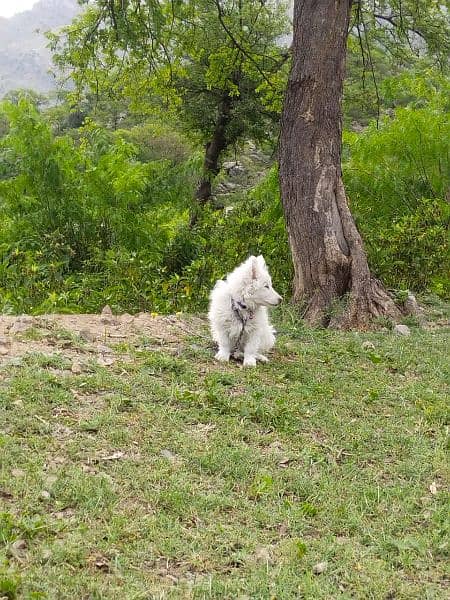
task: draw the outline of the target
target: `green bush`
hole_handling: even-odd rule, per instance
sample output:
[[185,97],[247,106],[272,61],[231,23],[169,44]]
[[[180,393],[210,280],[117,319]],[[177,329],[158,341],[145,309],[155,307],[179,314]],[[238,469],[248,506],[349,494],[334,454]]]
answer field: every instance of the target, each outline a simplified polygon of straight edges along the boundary
[[0,310],[41,312],[53,308],[57,310],[98,310],[110,297],[124,310],[144,308],[143,291],[136,291],[135,284],[142,288],[150,269],[154,280],[164,251],[183,219],[191,199],[196,167],[195,160],[176,165],[164,160],[142,163],[135,159],[135,148],[118,136],[114,141],[93,123],[87,122],[77,144],[68,136],[55,137],[49,125],[33,105],[22,99],[16,104],[4,103],[2,107],[9,123],[9,133],[0,141],[0,215],[3,225],[0,235]]
[[233,204],[224,211],[205,210],[193,233],[193,242],[196,246],[197,257],[181,271],[180,276],[190,295],[182,302],[183,308],[204,309],[213,284],[232,270],[249,255],[263,254],[271,272],[275,288],[283,295],[290,295],[293,270],[281,206],[277,168],[274,166],[258,186],[247,193],[237,193],[232,196]]
[[424,87],[430,94],[428,101],[424,98],[415,101],[421,108],[406,107],[396,109],[393,117],[386,117],[377,130],[375,123],[359,134],[346,132],[344,136],[346,159],[343,166],[345,185],[351,204],[351,208],[366,245],[372,270],[390,286],[396,288],[403,287],[414,290],[430,289],[442,295],[448,294],[448,228],[449,222],[448,195],[450,187],[450,121],[445,98],[437,89],[433,95],[429,87]]
[[[213,283],[251,254],[264,254],[278,292],[289,297],[293,271],[281,205],[277,168],[272,167],[256,188],[227,195],[226,210],[203,209],[193,229],[187,224],[202,155],[196,152],[188,160],[185,146],[176,157],[141,162],[136,147],[123,137],[141,142],[150,129],[135,129],[131,136],[119,131],[113,134],[89,121],[74,136],[56,136],[45,118],[28,101],[21,99],[16,103],[4,103],[0,112],[8,121],[7,131],[0,144],[0,312],[94,312],[107,303],[115,310],[164,312],[205,310]],[[344,177],[352,208],[367,249],[372,270],[392,288],[433,291],[443,296],[448,294],[448,240],[449,206],[445,199],[450,187],[450,127],[445,97],[425,86],[420,102],[396,110],[393,118],[384,118],[379,129],[373,124],[360,134],[345,133]],[[141,157],[160,156],[165,131],[157,131],[157,143],[141,146]],[[166,148],[178,145],[178,136],[172,135]]]
[[388,285],[394,288],[398,288],[418,290],[430,290],[443,297],[448,296],[450,288],[449,267],[448,227],[450,223],[450,208],[447,202],[437,199],[422,199],[414,213],[401,216],[388,225],[378,230],[375,235],[367,234],[367,245],[370,259],[378,275]]

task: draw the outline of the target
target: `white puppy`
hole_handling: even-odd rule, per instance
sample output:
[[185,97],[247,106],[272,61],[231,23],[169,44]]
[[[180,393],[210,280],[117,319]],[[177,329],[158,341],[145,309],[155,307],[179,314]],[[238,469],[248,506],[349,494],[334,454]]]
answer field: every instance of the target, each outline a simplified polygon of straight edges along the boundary
[[210,297],[209,318],[212,335],[219,347],[215,358],[220,361],[228,361],[231,354],[243,355],[243,366],[255,366],[257,360],[268,362],[267,357],[260,353],[272,348],[275,342],[274,331],[269,321],[267,307],[278,305],[282,298],[273,288],[270,276],[263,256],[251,256],[228,276],[225,280],[219,280],[212,291]]

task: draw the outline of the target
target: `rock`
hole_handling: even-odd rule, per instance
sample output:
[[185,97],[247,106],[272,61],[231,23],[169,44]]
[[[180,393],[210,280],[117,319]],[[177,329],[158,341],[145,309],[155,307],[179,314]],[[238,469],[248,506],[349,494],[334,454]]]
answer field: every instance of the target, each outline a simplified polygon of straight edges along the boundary
[[371,342],[367,340],[362,343],[362,349],[365,350],[375,350],[375,345]]
[[11,548],[13,548],[16,550],[25,550],[27,547],[27,542],[23,539],[17,539],[16,541],[11,544]]
[[134,316],[128,313],[123,313],[120,317],[120,319],[123,323],[128,324],[133,322],[134,318]]
[[313,573],[317,575],[326,572],[327,568],[328,568],[328,564],[325,560],[314,565],[312,569]]
[[72,373],[77,374],[81,374],[82,372],[82,368],[81,364],[77,361],[73,361],[71,368]]
[[167,449],[163,449],[160,453],[161,456],[166,459],[174,465],[178,465],[181,461],[179,457]]
[[274,560],[273,559],[273,548],[269,546],[270,547],[262,546],[257,546],[255,550],[254,557],[257,562],[265,564],[273,564]]
[[363,131],[364,131],[365,127],[360,123],[356,121],[352,121],[350,126],[352,131],[359,133]]
[[96,348],[97,352],[101,353],[102,354],[109,354],[113,352],[112,348],[103,344],[99,344]]
[[114,364],[115,360],[113,357],[101,355],[101,356],[98,357],[97,362],[100,366],[106,367],[107,366],[112,366],[110,365]]
[[227,173],[230,176],[234,177],[239,176],[245,174],[245,169],[241,162],[235,161],[227,161],[223,163],[223,168]]
[[42,490],[39,497],[43,500],[49,500],[51,498],[51,494],[46,490]]
[[25,557],[28,546],[26,540],[22,539],[17,539],[9,546],[8,553],[11,557],[18,559],[20,561]]
[[5,355],[9,354],[10,348],[10,341],[6,338],[1,337],[0,340],[0,355]]
[[223,184],[225,189],[225,192],[232,191],[233,191],[240,187],[239,186],[238,184],[231,182],[227,182]]
[[408,297],[407,298],[404,302],[404,308],[406,312],[408,315],[417,316],[422,315],[423,311],[423,309],[419,306],[415,297],[412,293],[408,293]]
[[106,325],[114,325],[118,323],[117,319],[114,317],[111,309],[109,305],[106,305],[102,310],[100,319],[101,323],[102,323]]
[[90,330],[86,328],[81,330],[80,330],[79,334],[81,338],[85,341],[90,342],[94,342],[96,339],[96,334]]
[[33,317],[26,315],[18,316],[9,329],[9,332],[14,334],[17,333],[21,333],[33,327],[35,320]]
[[408,336],[412,333],[411,332],[408,326],[403,324],[396,324],[393,330],[396,333],[403,336]]
[[48,548],[46,548],[42,550],[41,549],[40,556],[41,561],[45,562],[49,561],[52,557],[52,553],[50,549]]

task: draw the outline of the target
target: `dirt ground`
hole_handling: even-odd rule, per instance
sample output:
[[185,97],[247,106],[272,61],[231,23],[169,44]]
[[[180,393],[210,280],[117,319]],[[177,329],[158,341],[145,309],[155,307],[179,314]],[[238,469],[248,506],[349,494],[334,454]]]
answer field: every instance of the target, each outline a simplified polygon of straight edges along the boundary
[[[166,352],[180,354],[185,338],[198,338],[202,346],[214,348],[208,330],[206,318],[192,315],[176,315],[160,316],[153,313],[142,312],[135,315],[128,314],[114,315],[108,305],[100,314],[49,314],[37,316],[23,315],[16,316],[0,315],[0,367],[5,368],[9,364],[13,365],[26,354],[36,352],[48,355],[59,353],[73,362],[72,371],[77,372],[80,362],[84,363],[93,358],[103,367],[115,363],[114,353],[118,346],[122,345],[121,353],[127,353],[126,347],[144,347],[150,350],[160,350],[163,346]],[[421,327],[428,330],[449,326],[449,320],[441,310],[420,310],[419,319]],[[409,327],[401,326],[405,331],[393,329],[396,333],[409,335]]]
[[113,315],[109,307],[105,307],[101,314],[50,314],[38,316],[23,315],[19,316],[0,315],[0,365],[8,364],[31,352],[39,352],[45,354],[61,353],[67,358],[73,361],[73,371],[77,370],[77,360],[87,355],[95,356],[98,363],[104,366],[114,363],[114,346],[119,344],[138,345],[144,344],[148,349],[172,348],[175,353],[184,337],[205,334],[206,339],[205,321],[198,317],[155,316],[149,313]]

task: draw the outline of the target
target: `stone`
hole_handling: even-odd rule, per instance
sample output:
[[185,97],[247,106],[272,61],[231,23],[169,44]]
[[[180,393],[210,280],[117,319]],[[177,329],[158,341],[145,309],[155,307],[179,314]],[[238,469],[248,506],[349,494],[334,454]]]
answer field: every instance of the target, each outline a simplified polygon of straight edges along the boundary
[[257,562],[265,564],[273,564],[274,561],[273,556],[273,548],[269,546],[269,547],[260,545],[255,548],[254,558]]
[[26,540],[22,539],[17,539],[10,545],[8,554],[14,558],[19,560],[23,559],[26,553],[28,546]]
[[99,344],[96,348],[97,352],[104,354],[110,354],[113,352],[112,348],[103,344]]
[[0,355],[5,355],[9,354],[10,350],[10,341],[6,338],[0,337]]
[[18,316],[9,329],[9,333],[21,333],[33,327],[35,321],[33,317],[26,315]]
[[245,174],[245,169],[241,162],[235,161],[227,161],[223,163],[223,168],[227,173],[230,176],[234,177],[239,176]]
[[81,374],[82,372],[82,368],[81,364],[77,361],[73,361],[72,365],[71,366],[71,372],[75,374]]
[[422,315],[423,311],[423,310],[419,305],[415,297],[412,293],[408,293],[407,299],[404,302],[404,308],[407,314],[410,315],[414,316],[418,316]]
[[106,325],[116,325],[118,322],[116,318],[114,317],[111,309],[109,305],[105,305],[103,309],[102,310],[100,319],[101,323],[105,324]]
[[371,342],[367,340],[362,343],[362,349],[365,350],[373,350],[375,349],[375,345]]
[[411,332],[408,326],[403,324],[396,324],[393,330],[396,334],[404,336],[408,336],[412,333]]
[[326,571],[328,567],[328,563],[325,561],[323,561],[318,563],[313,566],[312,570],[315,575],[321,574],[325,572],[327,572]]
[[114,364],[115,360],[114,358],[110,356],[100,355],[97,360],[98,365],[105,367],[110,366]]
[[79,334],[81,338],[85,341],[90,342],[94,342],[96,339],[96,334],[90,330],[86,328],[85,328],[81,330],[80,330]]
[[123,323],[128,324],[133,322],[134,318],[134,316],[128,313],[123,313],[120,317],[120,319]]

